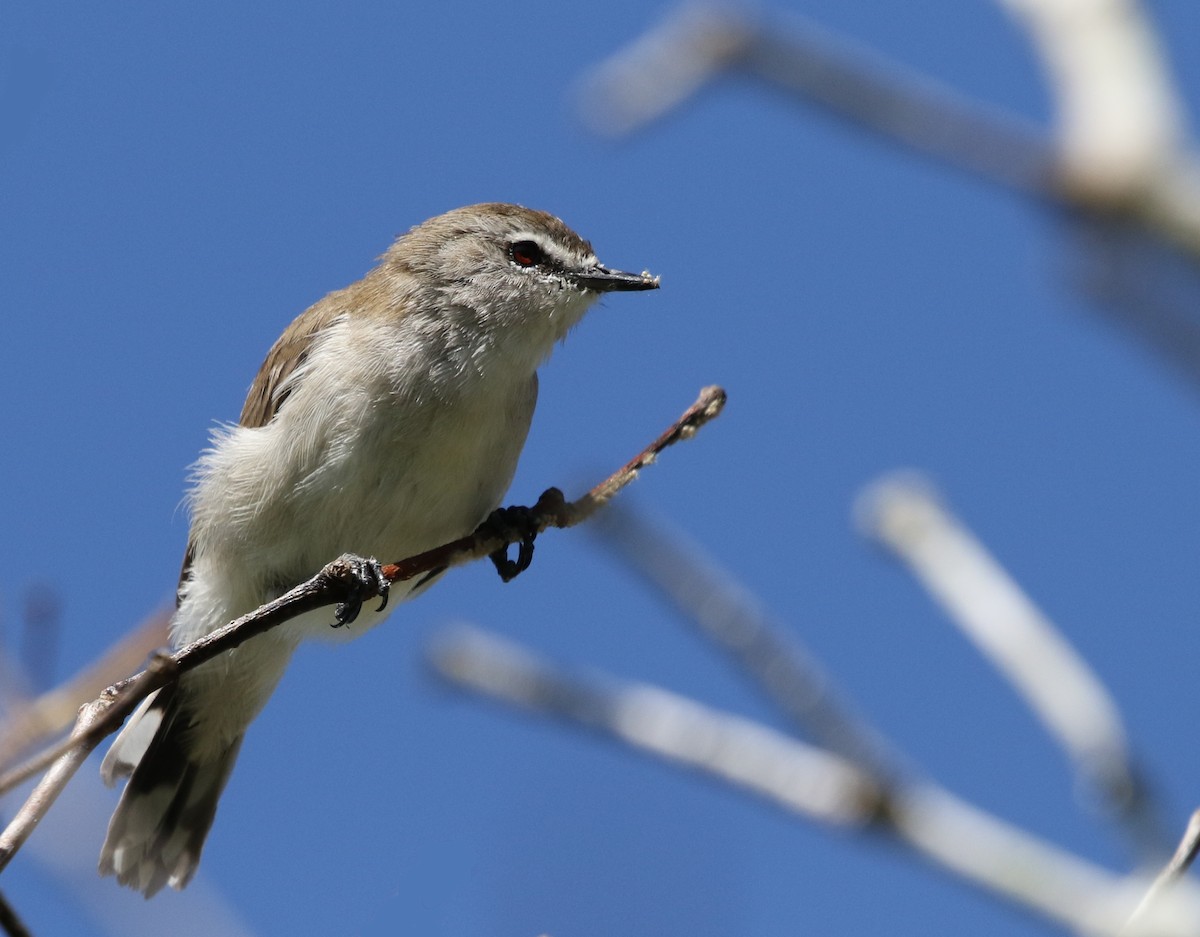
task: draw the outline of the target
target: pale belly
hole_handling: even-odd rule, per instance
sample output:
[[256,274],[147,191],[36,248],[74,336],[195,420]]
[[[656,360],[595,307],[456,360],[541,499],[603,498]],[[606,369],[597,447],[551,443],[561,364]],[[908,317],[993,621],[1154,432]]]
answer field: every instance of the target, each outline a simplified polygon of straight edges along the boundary
[[[374,408],[368,413],[341,414],[350,428],[327,434],[341,444],[306,447],[285,419],[256,430],[237,429],[216,452],[194,498],[197,554],[193,575],[204,581],[205,611],[195,616],[177,615],[178,639],[188,640],[250,610],[316,573],[325,564],[346,552],[393,563],[470,533],[501,501],[511,481],[528,429],[537,385],[512,388],[506,400],[497,393],[423,408]],[[332,610],[323,615],[308,616],[288,629],[292,636],[331,631]],[[352,631],[359,634],[381,618],[364,609],[363,620]],[[402,601],[412,587],[400,584],[391,598],[389,610]],[[276,467],[274,472],[255,471],[264,464]]]

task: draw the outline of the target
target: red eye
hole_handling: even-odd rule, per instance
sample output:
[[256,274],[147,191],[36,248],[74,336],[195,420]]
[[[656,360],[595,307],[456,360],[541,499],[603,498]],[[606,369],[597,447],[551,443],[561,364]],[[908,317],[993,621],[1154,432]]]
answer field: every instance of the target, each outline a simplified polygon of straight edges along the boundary
[[531,267],[542,263],[544,259],[544,254],[541,248],[533,241],[526,240],[513,243],[510,248],[510,254],[513,261],[521,267]]

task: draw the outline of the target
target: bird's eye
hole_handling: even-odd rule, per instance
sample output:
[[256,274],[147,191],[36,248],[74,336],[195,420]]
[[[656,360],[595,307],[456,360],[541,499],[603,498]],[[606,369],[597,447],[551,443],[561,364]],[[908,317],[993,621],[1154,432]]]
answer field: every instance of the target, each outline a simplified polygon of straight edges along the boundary
[[515,263],[522,267],[531,267],[541,264],[544,260],[544,253],[538,244],[529,240],[524,240],[513,243],[510,248],[510,256]]

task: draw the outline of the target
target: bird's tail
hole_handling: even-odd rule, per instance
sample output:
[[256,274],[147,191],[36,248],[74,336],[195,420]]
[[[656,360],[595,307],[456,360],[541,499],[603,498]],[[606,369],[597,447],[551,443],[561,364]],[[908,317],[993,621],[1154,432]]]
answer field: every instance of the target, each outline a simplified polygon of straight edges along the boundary
[[101,768],[102,779],[110,786],[120,777],[130,777],[111,820],[99,860],[101,875],[115,874],[119,882],[144,893],[147,899],[167,884],[181,890],[196,872],[205,839],[212,825],[220,796],[230,775],[243,738],[238,734],[225,748],[199,755],[187,745],[187,734],[192,722],[177,684],[152,694],[135,712],[106,755]]

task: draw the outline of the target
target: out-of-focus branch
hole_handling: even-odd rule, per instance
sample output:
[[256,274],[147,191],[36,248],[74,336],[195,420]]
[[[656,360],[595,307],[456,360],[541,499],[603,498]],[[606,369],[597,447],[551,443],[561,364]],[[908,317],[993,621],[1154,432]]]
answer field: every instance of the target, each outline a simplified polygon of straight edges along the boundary
[[1100,794],[1107,809],[1131,831],[1139,848],[1153,855],[1167,852],[1151,800],[1133,764],[1123,723],[1114,700],[1084,660],[972,534],[945,507],[927,482],[911,474],[896,474],[875,483],[860,496],[857,512],[863,531],[888,548],[904,564],[946,611],[948,617],[1009,681],[1055,739],[1066,749],[1082,779]]
[[1060,156],[1058,176],[1066,203],[1090,211],[1132,217],[1196,259],[1200,256],[1200,169],[1193,142],[1186,138],[1183,110],[1166,67],[1166,56],[1139,0],[999,0],[1027,30],[1044,63],[1059,115],[1055,133]]
[[1056,131],[1064,181],[1077,190],[1077,197],[1084,200],[1120,201],[1132,192],[1139,192],[1177,158],[1182,141],[1182,111],[1164,64],[1165,55],[1137,0],[999,0],[1029,35],[1044,64],[1058,111]]
[[605,544],[617,550],[623,560],[676,607],[686,621],[730,657],[798,731],[881,779],[888,778],[897,770],[898,759],[879,736],[840,699],[829,676],[792,633],[779,622],[729,573],[678,533],[669,530],[664,521],[649,522],[629,507],[617,507],[603,515],[595,528]]
[[0,768],[7,766],[17,756],[39,742],[68,728],[76,717],[80,706],[94,698],[106,687],[137,668],[153,650],[168,643],[167,629],[170,613],[164,610],[153,614],[122,638],[99,659],[62,685],[31,700],[15,705],[0,724]]
[[[83,707],[70,738],[0,777],[0,794],[48,767],[49,769],[0,837],[0,872],[5,868],[81,764],[102,739],[115,730],[141,700],[185,672],[305,612],[355,599],[363,602],[379,594],[369,594],[357,572],[359,558],[347,555],[330,563],[313,578],[253,612],[230,623],[173,654],[160,654],[146,670],[108,689],[100,697]],[[689,438],[721,412],[726,398],[723,389],[714,386],[702,389],[698,400],[654,441],[620,469],[575,501],[566,502],[558,489],[547,490],[529,512],[532,524],[539,532],[551,527],[571,527],[591,517],[669,446]],[[510,537],[482,530],[475,534],[401,562],[383,566],[385,580],[393,582],[489,556],[523,536],[513,531]]]
[[[887,791],[854,764],[756,724],[653,687],[621,684],[609,678],[582,680],[501,639],[467,629],[436,644],[431,659],[438,674],[457,687],[595,731],[641,751],[697,771],[759,797],[791,813],[836,826],[875,830],[910,848],[940,868],[1013,901],[1079,933],[1116,935],[1139,901],[1142,889],[965,803],[933,783],[908,781]],[[1200,900],[1193,889],[1179,889],[1163,896],[1127,933],[1193,936],[1200,927]]]
[[1197,312],[1200,289],[1200,267],[1195,256],[1177,249],[1145,228],[1128,225],[1116,218],[1104,220],[1082,219],[1074,225],[1079,249],[1072,258],[1072,282],[1094,302],[1095,308],[1110,315],[1118,325],[1128,328],[1160,357],[1193,381],[1200,380],[1200,317]]
[[1135,926],[1144,919],[1148,911],[1160,898],[1169,889],[1177,883],[1191,866],[1200,852],[1200,810],[1195,810],[1191,816],[1184,833],[1173,855],[1151,885],[1142,901],[1131,915],[1130,926]]
[[872,822],[881,805],[879,788],[867,774],[838,756],[791,739],[774,730],[650,685],[581,679],[554,668],[515,645],[475,629],[463,628],[435,644],[430,659],[438,674],[455,685],[596,730],[641,751],[716,777],[780,804],[810,819],[836,825],[862,826]]
[[1029,34],[1044,64],[1058,112],[1056,132],[1062,165],[1059,176],[1067,203],[1087,209],[1080,232],[1091,257],[1088,285],[1099,299],[1174,365],[1182,365],[1194,380],[1200,373],[1200,325],[1196,320],[1197,262],[1200,258],[1200,170],[1193,141],[1186,134],[1183,109],[1166,68],[1166,56],[1138,0],[1000,0]]
[[596,68],[584,80],[580,113],[594,130],[608,135],[629,134],[665,116],[719,77],[729,74],[750,76],[821,107],[887,139],[1018,190],[1035,195],[1052,195],[1056,161],[1046,137],[1024,121],[965,98],[959,93],[801,19],[790,18],[786,29],[733,7],[685,4],[659,25]]
[[32,937],[31,933],[24,924],[4,895],[0,892],[0,929],[6,937]]
[[1030,29],[1054,79],[1064,126],[1054,134],[1034,129],[1016,117],[967,99],[948,87],[798,19],[764,21],[736,8],[685,4],[661,24],[593,70],[584,85],[582,114],[596,130],[612,134],[630,133],[664,116],[723,74],[748,75],[819,106],[889,140],[992,181],[1089,216],[1134,220],[1195,257],[1200,257],[1200,164],[1183,138],[1177,104],[1151,32],[1133,0],[1004,0]]

